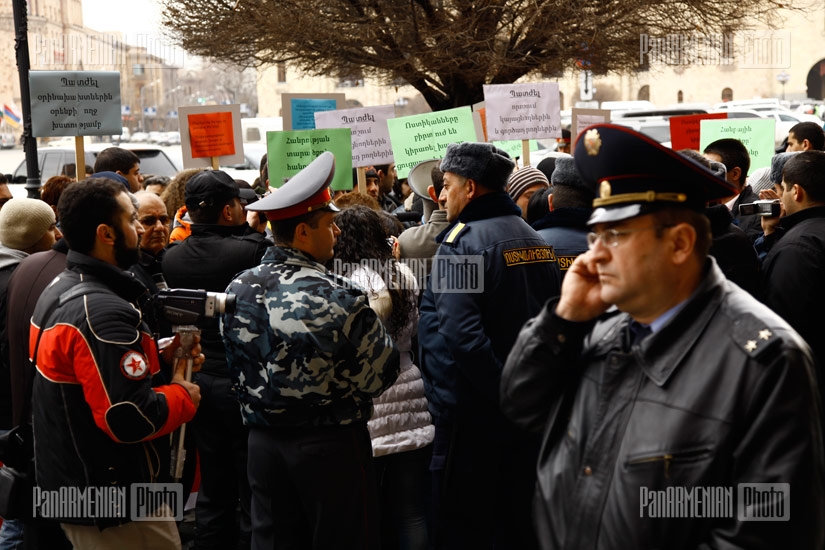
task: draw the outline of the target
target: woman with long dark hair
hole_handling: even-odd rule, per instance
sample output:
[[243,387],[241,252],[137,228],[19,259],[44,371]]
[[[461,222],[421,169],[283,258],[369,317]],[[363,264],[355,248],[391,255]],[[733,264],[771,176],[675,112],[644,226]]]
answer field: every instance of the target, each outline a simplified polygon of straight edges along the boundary
[[385,325],[401,355],[400,373],[396,382],[374,401],[374,413],[369,425],[382,505],[382,549],[427,549],[427,522],[429,475],[428,469],[434,429],[427,405],[421,373],[413,361],[412,342],[418,323],[417,301],[418,287],[414,276],[407,266],[396,261],[392,255],[392,246],[378,213],[363,206],[352,206],[337,214],[336,223],[341,231],[335,246],[333,270],[355,282],[367,292],[371,306]]

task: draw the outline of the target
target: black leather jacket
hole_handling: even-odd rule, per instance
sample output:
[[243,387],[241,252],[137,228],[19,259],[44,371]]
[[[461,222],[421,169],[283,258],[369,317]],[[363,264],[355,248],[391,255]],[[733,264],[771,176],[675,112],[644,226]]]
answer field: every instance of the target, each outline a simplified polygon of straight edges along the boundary
[[[554,301],[524,327],[504,368],[501,392],[503,410],[511,419],[525,427],[544,430],[534,511],[539,539],[545,549],[654,549],[767,548],[822,549],[825,538],[822,440],[810,349],[783,320],[736,286],[728,283],[711,258],[704,280],[686,303],[660,330],[626,351],[628,315],[614,310],[593,323],[570,323],[554,315]],[[651,518],[642,507],[642,492],[694,486],[732,488],[732,518]],[[790,483],[790,521],[776,522],[737,520],[738,483]]]

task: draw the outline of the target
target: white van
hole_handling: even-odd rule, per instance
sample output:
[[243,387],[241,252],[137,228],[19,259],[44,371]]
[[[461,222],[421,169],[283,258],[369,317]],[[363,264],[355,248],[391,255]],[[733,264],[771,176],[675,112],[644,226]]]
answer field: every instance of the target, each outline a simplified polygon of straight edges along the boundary
[[282,117],[257,117],[255,118],[241,118],[241,124],[244,144],[259,144],[266,145],[266,132],[271,131],[283,131],[283,121]]

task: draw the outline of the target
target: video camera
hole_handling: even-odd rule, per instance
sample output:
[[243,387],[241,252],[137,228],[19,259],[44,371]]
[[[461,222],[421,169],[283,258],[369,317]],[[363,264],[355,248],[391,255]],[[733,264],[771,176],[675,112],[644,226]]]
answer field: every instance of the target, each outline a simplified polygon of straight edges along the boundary
[[739,207],[739,215],[757,215],[771,217],[775,217],[779,216],[781,212],[781,208],[779,199],[774,199],[772,200],[759,200],[746,204],[741,204]]
[[181,289],[161,289],[154,299],[154,306],[158,316],[165,319],[174,326],[191,325],[198,325],[205,319],[214,317],[227,312],[232,314],[235,310],[235,294],[209,292],[201,290]]

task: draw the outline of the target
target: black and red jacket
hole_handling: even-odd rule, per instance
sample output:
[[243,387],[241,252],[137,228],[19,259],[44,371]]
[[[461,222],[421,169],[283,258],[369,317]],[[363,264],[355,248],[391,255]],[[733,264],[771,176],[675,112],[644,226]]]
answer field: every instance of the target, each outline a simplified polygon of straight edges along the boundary
[[[186,389],[179,384],[164,384],[157,347],[137,305],[137,300],[147,292],[145,287],[129,272],[75,251],[68,251],[66,268],[40,296],[33,316],[29,342],[30,355],[34,353],[39,332],[43,329],[36,360],[37,371],[33,388],[33,416],[36,480],[42,490],[56,490],[62,487],[105,487],[168,481],[168,442],[163,437],[194,417],[195,407]],[[100,290],[66,301],[67,291],[85,281],[100,283]],[[92,524],[94,519],[65,518],[66,522]],[[53,310],[49,307],[63,296],[64,300]]]

